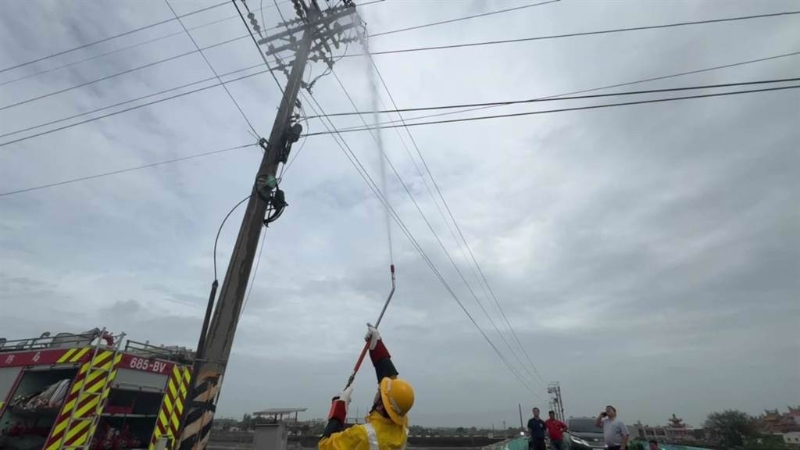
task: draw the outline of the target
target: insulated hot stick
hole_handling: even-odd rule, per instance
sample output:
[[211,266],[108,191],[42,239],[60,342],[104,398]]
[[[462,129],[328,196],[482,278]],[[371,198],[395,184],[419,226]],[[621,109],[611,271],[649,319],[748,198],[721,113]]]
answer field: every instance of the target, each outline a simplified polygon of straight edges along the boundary
[[[387,299],[374,326],[377,329],[380,324],[395,291],[396,284],[395,273],[395,268],[394,264],[390,264],[391,278],[391,289]],[[358,358],[352,373],[349,378],[345,389],[351,386],[369,348],[370,342],[367,341]]]

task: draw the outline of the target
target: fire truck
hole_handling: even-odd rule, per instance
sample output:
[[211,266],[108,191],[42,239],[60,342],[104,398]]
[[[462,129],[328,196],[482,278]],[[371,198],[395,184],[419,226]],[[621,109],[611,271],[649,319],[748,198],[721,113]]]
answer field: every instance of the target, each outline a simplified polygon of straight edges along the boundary
[[78,334],[59,333],[52,337],[47,332],[38,337],[11,341],[0,338],[0,449],[28,450],[87,449],[128,449],[171,450],[175,447],[188,390],[190,386],[193,352],[181,347],[161,347],[126,339],[124,334],[116,335],[98,328]]

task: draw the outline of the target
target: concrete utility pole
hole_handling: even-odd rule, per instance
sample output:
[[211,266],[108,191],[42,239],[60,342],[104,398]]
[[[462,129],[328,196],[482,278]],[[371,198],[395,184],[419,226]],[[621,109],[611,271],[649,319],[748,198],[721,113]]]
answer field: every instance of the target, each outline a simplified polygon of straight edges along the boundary
[[[262,228],[277,215],[266,216],[270,212],[279,212],[286,206],[283,193],[278,187],[277,170],[281,163],[286,163],[292,143],[298,140],[302,127],[292,123],[299,90],[305,86],[303,76],[307,62],[321,60],[332,66],[330,42],[337,48],[342,41],[342,32],[355,26],[355,21],[345,25],[338,24],[337,19],[355,15],[355,9],[350,0],[345,0],[343,6],[321,10],[315,0],[309,6],[302,0],[293,0],[298,18],[285,23],[287,30],[260,40],[258,44],[267,45],[267,55],[276,55],[282,51],[293,51],[295,56],[281,102],[268,140],[260,143],[264,149],[264,155],[255,178],[252,194],[249,200],[216,307],[207,330],[201,330],[201,338],[180,435],[180,450],[206,449],[223,378],[235,335]],[[286,70],[282,63],[279,69]]]

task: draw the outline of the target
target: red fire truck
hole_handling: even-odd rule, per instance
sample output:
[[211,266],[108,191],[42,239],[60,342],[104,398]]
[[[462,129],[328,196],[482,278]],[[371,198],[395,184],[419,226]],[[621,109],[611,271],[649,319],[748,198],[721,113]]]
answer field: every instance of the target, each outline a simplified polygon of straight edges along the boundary
[[0,337],[0,449],[30,450],[85,449],[174,449],[191,375],[191,362],[195,354],[183,348],[154,346],[125,339],[124,334],[115,335],[99,328],[80,334],[60,333],[52,337],[47,332],[36,338],[8,341]]

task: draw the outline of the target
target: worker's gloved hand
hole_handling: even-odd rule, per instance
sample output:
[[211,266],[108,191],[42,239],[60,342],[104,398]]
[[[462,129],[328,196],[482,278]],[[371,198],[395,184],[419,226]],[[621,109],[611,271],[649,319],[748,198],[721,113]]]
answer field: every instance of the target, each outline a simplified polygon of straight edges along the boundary
[[369,342],[369,350],[374,350],[379,340],[381,340],[381,336],[379,332],[375,327],[368,323],[368,331],[365,337],[365,341]]
[[347,411],[351,398],[353,389],[352,386],[344,389],[340,394],[333,398],[331,407],[328,418],[329,421],[334,419],[339,420],[343,425],[346,421]]
[[353,390],[353,386],[349,386],[342,391],[340,393],[338,396],[334,397],[334,401],[341,401],[345,402],[345,404],[349,406],[351,399]]

